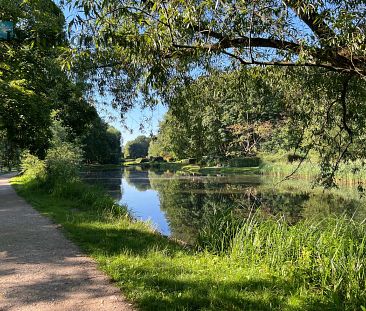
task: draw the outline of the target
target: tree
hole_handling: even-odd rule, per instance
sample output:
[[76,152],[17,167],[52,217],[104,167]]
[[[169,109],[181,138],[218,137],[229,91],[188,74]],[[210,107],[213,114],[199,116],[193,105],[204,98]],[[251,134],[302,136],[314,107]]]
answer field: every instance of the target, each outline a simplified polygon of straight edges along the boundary
[[[87,162],[96,161],[102,163],[119,163],[120,155],[120,133],[110,128],[101,120],[91,102],[85,99],[87,85],[81,77],[74,79],[63,70],[60,60],[60,55],[70,49],[64,33],[65,19],[61,10],[52,0],[30,1],[19,0],[13,1],[0,0],[0,20],[9,20],[14,22],[16,37],[8,42],[0,42],[0,130],[1,160],[9,165],[16,162],[21,150],[26,149],[43,159],[50,145],[52,136],[51,126],[54,121],[60,121],[67,132],[67,140],[71,143],[84,143],[84,150]],[[93,132],[99,139],[100,146],[96,145],[92,137]]]
[[261,148],[260,144],[274,138],[269,136],[274,133],[275,125],[283,121],[285,112],[283,95],[264,80],[265,70],[259,75],[257,69],[232,72],[228,74],[218,72],[206,77],[202,77],[189,85],[181,88],[169,102],[170,109],[162,122],[155,142],[150,145],[151,150],[161,154],[167,154],[179,158],[194,157],[200,159],[204,156],[217,157],[237,157],[254,155]]
[[[231,71],[241,66],[273,66],[277,68],[281,87],[288,92],[287,97],[293,96],[291,110],[296,112],[291,122],[295,133],[308,133],[295,139],[305,154],[313,144],[323,158],[324,178],[331,177],[342,159],[353,158],[352,152],[359,148],[354,144],[364,136],[361,129],[351,116],[357,116],[358,123],[363,125],[364,113],[363,107],[366,67],[366,2],[362,0],[341,1],[337,0],[325,1],[294,0],[224,1],[211,0],[203,1],[187,0],[161,1],[157,0],[137,1],[132,0],[97,2],[82,0],[73,0],[73,5],[83,11],[84,16],[79,15],[76,20],[83,28],[85,41],[78,53],[81,60],[88,63],[88,73],[98,81],[102,92],[108,87],[115,96],[115,105],[120,104],[123,111],[142,98],[146,104],[154,104],[157,99],[169,102],[178,90],[200,76],[209,74],[216,69]],[[297,96],[301,90],[298,84],[290,83],[296,90],[286,87],[286,74],[291,75],[294,81],[300,81],[312,94],[311,98]],[[308,113],[314,106],[317,95],[312,93],[317,88],[321,89],[322,109]],[[316,123],[328,117],[326,131],[316,130]],[[301,118],[297,106],[306,113]],[[327,112],[330,105],[334,116]]]
[[[169,83],[167,77],[179,77],[181,73],[189,72],[194,65],[203,68],[215,66],[215,60],[225,60],[247,65],[306,66],[362,77],[366,75],[366,50],[365,46],[366,4],[363,0],[340,1],[332,0],[327,2],[302,0],[219,1],[215,0],[199,1],[193,0],[183,1],[179,0],[167,1],[152,0],[142,1],[128,0],[118,1],[114,0],[102,3],[84,0],[70,0],[74,7],[83,11],[84,16],[79,15],[73,22],[83,25],[86,50],[82,51],[82,57],[92,57],[95,68],[107,68],[107,72],[112,73],[110,82],[121,83],[123,77],[128,76],[127,91],[134,91],[142,84],[142,91],[149,92],[148,85],[152,90],[161,89]],[[93,52],[88,48],[93,46]]]
[[1,0],[0,5],[0,20],[9,20],[14,22],[16,38],[8,42],[0,42],[0,131],[4,133],[2,138],[9,154],[19,154],[19,149],[28,148],[32,153],[45,157],[45,151],[49,146],[51,119],[50,117],[53,103],[56,99],[54,89],[59,80],[65,80],[65,76],[57,64],[58,49],[65,41],[63,28],[65,21],[62,11],[51,0],[33,1],[11,1]]
[[151,139],[143,135],[141,135],[131,141],[128,141],[124,147],[123,151],[125,159],[126,158],[135,158],[146,157],[148,154],[148,150]]
[[84,160],[88,163],[113,164],[119,164],[121,160],[121,149],[120,145],[121,137],[121,133],[113,127],[109,126],[98,117],[90,123],[89,127],[81,137],[81,143],[83,146],[84,156]]

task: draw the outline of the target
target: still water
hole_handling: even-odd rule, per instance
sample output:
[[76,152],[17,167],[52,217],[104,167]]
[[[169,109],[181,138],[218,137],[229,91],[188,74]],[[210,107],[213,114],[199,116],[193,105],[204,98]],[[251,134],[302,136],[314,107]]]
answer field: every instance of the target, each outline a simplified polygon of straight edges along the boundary
[[144,221],[148,221],[161,233],[190,243],[193,242],[199,230],[206,225],[215,214],[229,210],[239,217],[246,217],[254,211],[259,210],[266,217],[284,217],[289,223],[294,223],[304,218],[321,219],[330,215],[346,215],[363,220],[366,216],[366,199],[353,187],[325,191],[320,188],[313,188],[310,183],[303,180],[295,180],[280,183],[267,176],[249,175],[207,176],[181,176],[172,171],[148,170],[137,167],[128,167],[119,169],[83,172],[83,178],[88,182],[102,185],[121,204],[127,205],[134,217]]

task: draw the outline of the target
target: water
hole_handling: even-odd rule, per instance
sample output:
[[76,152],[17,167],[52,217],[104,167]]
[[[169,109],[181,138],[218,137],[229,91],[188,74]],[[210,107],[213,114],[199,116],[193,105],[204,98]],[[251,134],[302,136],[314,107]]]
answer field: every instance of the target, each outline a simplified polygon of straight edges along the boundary
[[303,180],[285,182],[278,184],[278,180],[273,180],[267,176],[246,175],[214,176],[180,176],[172,171],[145,170],[138,167],[131,167],[114,170],[94,171],[84,172],[83,177],[86,181],[99,184],[106,188],[119,203],[127,205],[134,217],[141,220],[150,222],[161,233],[187,242],[192,243],[200,230],[218,213],[229,210],[239,217],[246,217],[258,208],[265,217],[285,217],[288,222],[294,223],[304,218],[320,219],[331,214],[341,215],[346,214],[350,217],[361,219],[366,217],[365,200],[355,188],[346,188],[328,191],[318,188],[313,189],[309,183]]

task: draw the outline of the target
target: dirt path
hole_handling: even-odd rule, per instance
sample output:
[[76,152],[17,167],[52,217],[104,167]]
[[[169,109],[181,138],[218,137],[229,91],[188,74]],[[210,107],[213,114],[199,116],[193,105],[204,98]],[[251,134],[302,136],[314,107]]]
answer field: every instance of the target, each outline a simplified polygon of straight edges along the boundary
[[132,310],[132,306],[124,300],[119,290],[110,283],[105,275],[97,269],[94,261],[82,254],[74,244],[67,240],[57,226],[41,215],[15,193],[9,182],[10,175],[2,175],[0,179],[0,310],[42,311],[46,310],[59,311],[83,311]]

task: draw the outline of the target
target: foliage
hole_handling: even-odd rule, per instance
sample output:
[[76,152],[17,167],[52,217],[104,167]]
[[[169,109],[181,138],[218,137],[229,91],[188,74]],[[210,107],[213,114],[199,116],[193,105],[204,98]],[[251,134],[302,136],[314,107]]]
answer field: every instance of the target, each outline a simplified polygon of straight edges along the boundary
[[[293,226],[289,226],[282,220],[276,221],[265,221],[250,217],[241,223],[234,217],[217,217],[212,230],[221,236],[212,236],[211,232],[205,228],[200,238],[202,246],[220,252],[229,252],[230,256],[239,260],[245,265],[260,265],[276,271],[285,278],[289,276],[306,286],[318,288],[320,292],[335,295],[356,305],[363,303],[362,298],[365,294],[365,273],[364,269],[365,247],[364,225],[345,218],[328,218],[317,224],[313,219],[309,222],[301,222]],[[217,231],[217,226],[223,229]]]
[[[72,21],[82,28],[84,42],[76,52],[77,58],[70,52],[70,58],[78,69],[77,59],[91,64],[88,77],[93,77],[103,93],[109,89],[115,97],[114,103],[124,111],[142,99],[145,105],[154,105],[161,100],[186,115],[185,121],[191,121],[192,129],[180,121],[177,125],[169,115],[166,121],[180,132],[179,150],[188,150],[189,155],[178,155],[182,158],[190,156],[199,157],[213,150],[206,150],[201,143],[207,140],[218,149],[212,153],[237,156],[237,145],[250,152],[253,145],[247,143],[248,139],[256,141],[258,137],[267,137],[274,130],[304,157],[311,148],[317,150],[322,158],[320,180],[330,186],[342,159],[352,159],[363,150],[359,144],[363,139],[365,119],[364,103],[365,95],[365,2],[357,0],[347,1],[302,1],[282,0],[246,2],[209,0],[205,1],[135,1],[129,0],[98,3],[84,0],[65,1],[83,12]],[[287,132],[272,123],[246,121],[241,117],[238,123],[227,123],[221,117],[223,107],[216,107],[216,99],[222,97],[221,93],[227,94],[220,85],[221,81],[213,77],[211,86],[203,84],[206,76],[214,75],[218,71],[235,74],[239,66],[244,66],[260,75],[259,79],[250,78],[260,104],[266,102],[275,112],[278,104],[277,91],[282,99],[282,111],[288,118],[284,122]],[[238,83],[233,90],[237,90],[235,102],[255,105],[249,87],[242,91]],[[193,111],[203,111],[203,106],[212,111],[203,117]],[[211,124],[210,130],[201,135],[206,124]],[[184,95],[177,101],[183,90],[193,96]],[[164,150],[155,150],[154,154],[164,154]],[[277,147],[274,139],[268,146]],[[228,135],[232,136],[229,145],[226,141]],[[195,87],[190,86],[192,79],[196,81]],[[173,146],[169,152],[173,154],[176,150]],[[231,97],[227,97],[224,102],[230,102]],[[195,144],[197,151],[190,150]]]
[[49,145],[51,119],[50,115],[53,103],[57,100],[56,85],[63,81],[68,81],[57,64],[57,58],[59,54],[57,48],[65,42],[63,28],[65,21],[61,10],[51,0],[33,1],[27,1],[17,0],[12,2],[4,0],[0,2],[1,20],[12,20],[15,26],[16,39],[9,42],[0,42],[0,52],[2,56],[0,60],[0,131],[5,132],[4,137],[11,150],[22,149],[29,149],[31,153],[44,157],[45,151]]
[[283,122],[285,106],[282,93],[272,88],[270,84],[263,79],[267,71],[249,70],[242,70],[230,74],[218,73],[200,79],[182,88],[169,101],[169,110],[160,126],[156,141],[150,148],[155,148],[155,153],[168,154],[177,158],[193,157],[200,159],[207,157],[212,159],[219,158],[242,157],[254,155],[260,150],[262,144],[277,138],[275,126]]
[[338,74],[312,70],[311,77],[309,69],[264,69],[252,68],[228,74],[216,73],[182,87],[169,101],[170,108],[165,120],[161,123],[157,141],[161,153],[167,153],[179,158],[193,156],[199,158],[206,156],[213,158],[243,157],[265,151],[275,153],[284,151],[305,158],[311,154],[315,154],[320,164],[318,180],[328,186],[334,184],[335,174],[344,161],[366,158],[363,143],[365,134],[366,114],[363,110],[363,102],[366,97],[366,85],[364,81],[358,81],[353,78],[345,78]]
[[26,178],[38,180],[36,181],[40,182],[44,182],[46,177],[46,167],[44,161],[41,160],[37,157],[33,155],[28,152],[25,152],[22,154],[21,167],[23,174],[25,174]]
[[81,143],[83,144],[84,158],[87,163],[112,164],[119,164],[121,160],[121,133],[113,127],[109,126],[105,123],[97,116],[94,120],[81,138]]
[[140,158],[147,157],[148,153],[149,146],[151,139],[145,136],[141,135],[131,141],[128,141],[125,145],[123,151],[125,159],[126,158]]
[[233,167],[257,167],[261,165],[261,159],[258,157],[249,157],[245,158],[240,158],[230,159],[229,161],[229,165]]
[[[85,96],[88,86],[81,77],[74,79],[71,75],[64,72],[60,60],[62,53],[69,49],[64,30],[65,18],[60,8],[52,0],[30,1],[17,0],[13,1],[1,0],[0,5],[0,20],[9,20],[14,22],[16,38],[8,42],[0,42],[0,119],[0,158],[10,167],[18,162],[21,151],[27,150],[43,159],[51,145],[52,133],[51,128],[54,120],[60,121],[67,130],[67,140],[71,143],[81,139],[85,141],[86,161],[98,161],[102,163],[119,161],[120,155],[118,134],[106,126],[101,120],[91,102],[86,100]],[[90,137],[95,133],[101,145],[98,149]]]
[[50,185],[49,186],[51,189],[57,185],[63,185],[63,184],[75,181],[78,177],[78,173],[79,167],[81,163],[82,157],[80,148],[72,144],[68,143],[64,143],[53,147],[49,149],[46,156],[45,161],[47,176],[47,181]]
[[[92,67],[99,75],[102,89],[107,85],[103,81],[106,76],[108,84],[125,109],[130,103],[131,98],[137,99],[141,91],[147,98],[154,97],[156,91],[166,96],[171,86],[184,83],[184,79],[198,74],[191,68],[199,68],[199,74],[212,68],[223,67],[230,69],[231,64],[237,65],[300,66],[338,72],[342,74],[351,74],[359,78],[365,77],[365,2],[359,0],[343,1],[335,0],[324,2],[320,1],[266,0],[251,2],[209,0],[205,1],[189,1],[174,0],[167,3],[159,0],[139,1],[131,0],[100,2],[84,0],[64,0],[76,10],[81,11],[70,24],[82,27],[83,43],[77,53],[82,61],[91,61]],[[107,78],[111,71],[114,76]],[[120,88],[121,83],[127,87]]]
[[5,131],[0,130],[0,172],[4,169],[11,171],[13,167],[17,167],[19,165],[20,161],[20,150],[14,146],[12,142],[7,139],[7,135]]
[[[117,283],[128,297],[142,310],[195,310],[199,309],[214,310],[325,310],[353,310],[365,304],[364,264],[365,256],[365,248],[364,225],[344,218],[331,219],[310,224],[300,223],[291,227],[281,221],[270,220],[257,222],[252,219],[233,227],[227,241],[228,248],[210,248],[209,235],[203,236],[205,250],[201,252],[192,250],[153,232],[146,224],[134,221],[125,216],[117,217],[106,211],[95,209],[82,199],[82,191],[75,191],[75,198],[55,197],[41,189],[29,188],[23,177],[12,182],[18,183],[17,190],[38,209],[62,225],[72,239],[97,260],[100,265]],[[230,220],[230,215],[217,221]],[[229,231],[221,231],[222,239]],[[234,223],[229,221],[228,226]]]

